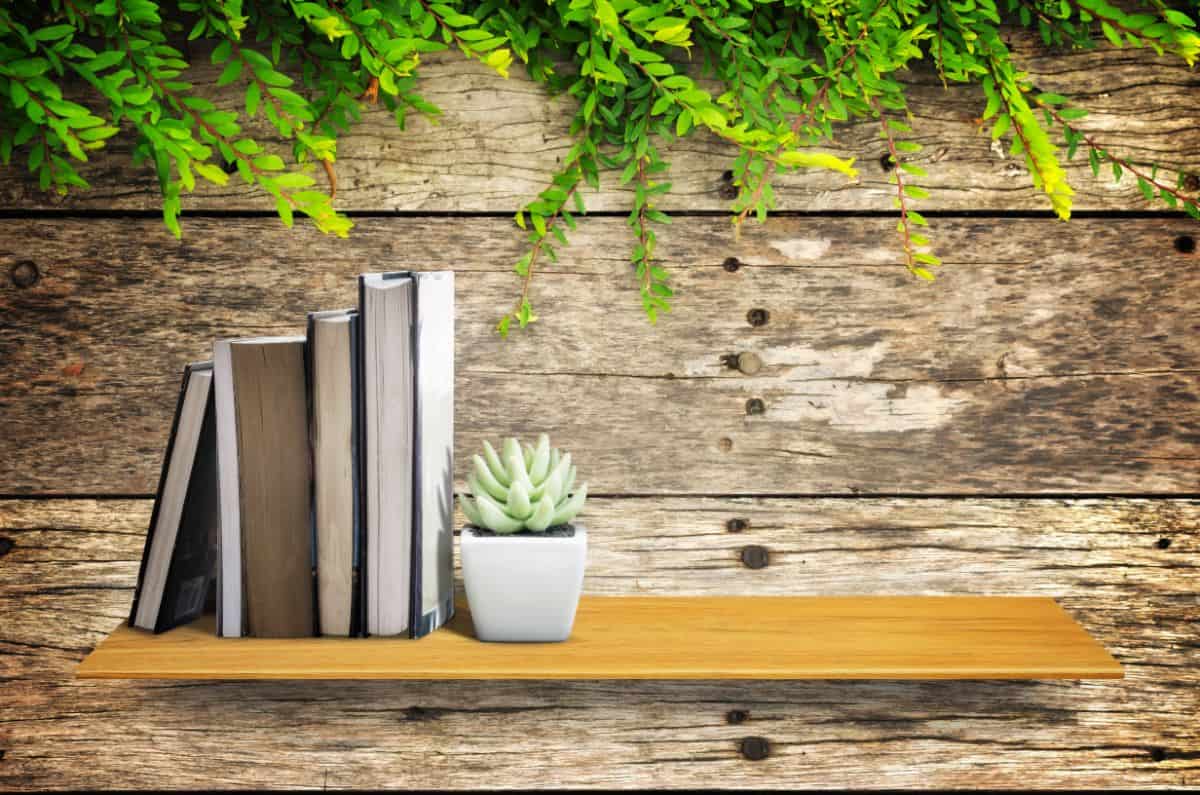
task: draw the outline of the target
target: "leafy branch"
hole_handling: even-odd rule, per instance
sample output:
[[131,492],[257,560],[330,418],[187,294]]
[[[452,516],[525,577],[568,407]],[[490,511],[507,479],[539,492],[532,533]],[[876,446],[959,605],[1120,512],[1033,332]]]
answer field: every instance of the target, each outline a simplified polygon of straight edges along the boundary
[[[1035,29],[1045,43],[1075,47],[1139,47],[1192,64],[1200,57],[1200,39],[1192,12],[1165,0],[1133,0],[1119,8],[1104,0],[561,0],[253,0],[49,0],[0,5],[0,161],[26,169],[41,190],[87,190],[86,164],[123,132],[131,137],[133,162],[150,164],[157,175],[166,227],[181,236],[181,197],[202,181],[225,185],[230,169],[271,202],[285,225],[299,212],[327,234],[347,235],[353,223],[335,209],[337,144],[361,119],[364,104],[387,111],[401,130],[412,112],[436,121],[441,111],[422,95],[416,78],[428,53],[455,52],[506,78],[518,61],[534,82],[577,103],[569,128],[570,148],[542,191],[514,214],[528,245],[514,266],[520,285],[515,305],[496,325],[502,335],[535,322],[536,274],[554,262],[584,210],[583,188],[599,189],[602,170],[628,188],[632,271],[646,318],[662,323],[675,297],[658,231],[668,221],[669,165],[661,155],[673,142],[696,135],[712,136],[733,147],[731,214],[739,233],[750,216],[762,220],[775,206],[775,179],[784,170],[809,167],[856,177],[854,161],[823,150],[844,122],[878,123],[896,211],[899,259],[916,277],[929,279],[937,262],[914,204],[929,194],[913,182],[927,175],[911,156],[920,150],[907,123],[906,87],[895,75],[929,58],[943,81],[980,85],[984,102],[981,118],[995,140],[1004,140],[1061,219],[1069,218],[1074,192],[1060,158],[1086,148],[1094,174],[1107,166],[1116,180],[1131,173],[1144,196],[1197,217],[1200,209],[1182,174],[1164,176],[1157,165],[1123,158],[1075,125],[1087,112],[1056,94],[1040,93],[1015,63],[1000,31],[1005,23]],[[193,65],[176,44],[183,35],[219,69],[215,89],[243,92],[234,109],[219,109],[189,75]],[[245,128],[261,116],[290,150],[288,160]],[[330,189],[318,191],[311,173],[324,168]]]

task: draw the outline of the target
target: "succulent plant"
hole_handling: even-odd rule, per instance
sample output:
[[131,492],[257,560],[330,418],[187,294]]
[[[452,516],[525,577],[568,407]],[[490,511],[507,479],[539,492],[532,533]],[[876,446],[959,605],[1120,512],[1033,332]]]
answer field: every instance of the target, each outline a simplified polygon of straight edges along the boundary
[[523,531],[542,532],[550,527],[568,523],[580,512],[586,499],[587,485],[583,484],[572,493],[576,472],[569,453],[563,454],[556,448],[551,448],[548,435],[540,434],[536,445],[522,445],[514,438],[504,439],[500,454],[485,440],[483,455],[475,454],[472,459],[473,467],[466,479],[472,496],[460,495],[460,504],[465,515],[473,525],[501,534],[511,534]]

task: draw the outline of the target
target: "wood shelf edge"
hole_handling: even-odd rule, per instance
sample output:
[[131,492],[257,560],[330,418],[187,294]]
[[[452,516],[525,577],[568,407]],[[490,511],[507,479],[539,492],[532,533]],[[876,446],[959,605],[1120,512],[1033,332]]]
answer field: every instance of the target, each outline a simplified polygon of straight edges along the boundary
[[778,597],[644,597],[584,596],[571,640],[560,644],[493,644],[474,641],[468,611],[462,608],[451,625],[422,640],[383,638],[220,639],[214,636],[211,617],[157,636],[121,625],[76,667],[79,679],[302,680],[578,680],[601,679],[658,680],[767,680],[1120,679],[1123,666],[1051,598],[966,596]]

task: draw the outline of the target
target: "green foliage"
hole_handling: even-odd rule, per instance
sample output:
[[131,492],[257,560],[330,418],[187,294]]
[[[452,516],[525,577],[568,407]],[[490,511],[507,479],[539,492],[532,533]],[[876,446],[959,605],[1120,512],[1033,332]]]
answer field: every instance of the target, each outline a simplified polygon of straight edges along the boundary
[[460,495],[460,505],[468,520],[474,525],[501,534],[510,534],[524,531],[543,532],[550,527],[570,523],[582,509],[586,500],[587,483],[572,491],[577,475],[569,453],[564,455],[556,448],[551,448],[548,436],[541,433],[535,446],[527,444],[523,446],[514,438],[505,438],[500,454],[485,440],[483,455],[473,455],[473,468],[467,479],[472,496]]
[[[354,223],[335,209],[337,140],[359,121],[364,102],[383,106],[402,130],[412,112],[436,120],[441,111],[418,93],[417,74],[426,54],[450,49],[505,76],[518,60],[534,81],[575,100],[571,148],[544,190],[514,215],[529,245],[514,267],[521,284],[516,304],[496,324],[501,336],[536,321],[532,289],[537,271],[554,263],[603,173],[617,174],[631,194],[632,274],[651,323],[671,310],[670,267],[659,254],[658,233],[671,219],[661,208],[671,188],[670,166],[661,154],[674,140],[696,134],[716,136],[734,148],[732,216],[737,228],[751,216],[761,220],[776,206],[772,182],[779,170],[824,169],[855,179],[855,163],[824,151],[840,123],[864,120],[879,124],[904,264],[917,278],[932,279],[939,263],[914,204],[928,195],[916,182],[926,177],[898,71],[928,58],[943,81],[980,84],[981,117],[994,139],[1004,139],[1059,218],[1069,218],[1073,194],[1061,162],[1085,151],[1094,172],[1134,178],[1145,199],[1200,216],[1185,176],[1114,154],[1080,126],[1087,113],[1060,95],[1040,91],[1013,61],[1001,24],[1026,26],[1050,46],[1144,48],[1194,64],[1200,52],[1195,15],[1160,0],[1130,0],[1119,8],[1103,0],[371,0],[181,0],[169,5],[151,0],[27,0],[0,4],[0,161],[21,161],[42,187],[63,193],[88,187],[77,167],[121,132],[131,136],[133,161],[154,164],[162,192],[164,222],[180,236],[181,198],[201,180],[224,186],[232,174],[268,195],[285,225],[301,213],[323,231],[345,237]],[[223,98],[236,91],[237,102],[219,106],[198,92],[188,77],[193,64],[184,49],[215,64]],[[243,131],[248,120],[262,117],[285,149]]]

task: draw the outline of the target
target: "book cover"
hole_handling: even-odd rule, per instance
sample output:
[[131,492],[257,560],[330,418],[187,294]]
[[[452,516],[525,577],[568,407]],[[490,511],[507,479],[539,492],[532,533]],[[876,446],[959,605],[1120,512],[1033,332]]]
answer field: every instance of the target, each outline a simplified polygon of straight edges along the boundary
[[219,633],[225,636],[298,637],[315,634],[311,522],[311,458],[308,446],[307,397],[305,370],[305,340],[302,336],[218,341],[214,348],[221,524]]
[[360,559],[362,524],[361,518],[359,442],[361,416],[357,358],[359,320],[357,310],[336,310],[308,314],[308,363],[310,446],[313,462],[312,516],[318,635],[353,636],[361,633]]
[[411,636],[418,638],[428,634],[448,621],[454,611],[453,564],[454,326],[455,320],[453,271],[414,272],[416,283],[415,359],[414,496]]
[[363,585],[366,634],[374,635],[397,635],[410,633],[413,536],[414,365],[413,345],[415,284],[411,274],[406,272],[363,274],[359,277],[360,354],[362,394],[362,432],[361,453],[364,536],[361,571]]
[[214,402],[212,394],[212,365],[208,361],[185,366],[143,552],[135,595],[128,620],[129,625],[159,633],[197,618],[203,612],[213,576],[219,525],[217,510],[217,475]]

